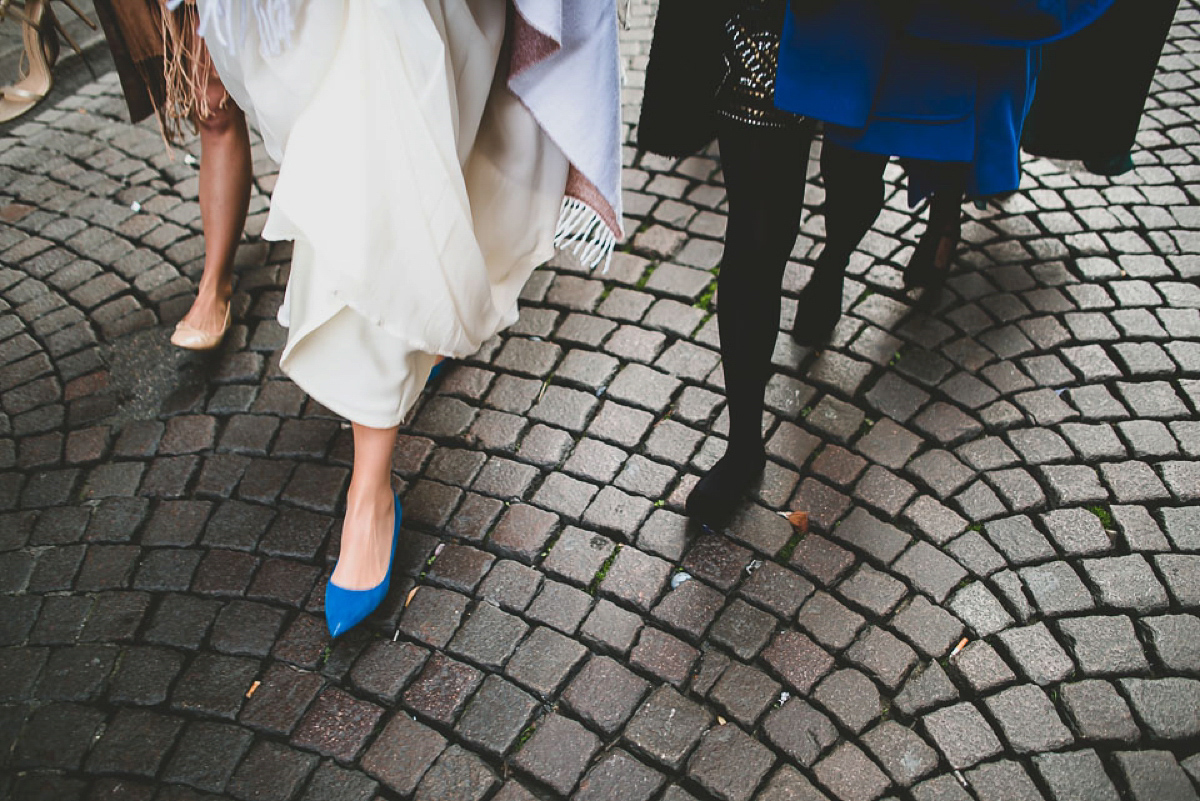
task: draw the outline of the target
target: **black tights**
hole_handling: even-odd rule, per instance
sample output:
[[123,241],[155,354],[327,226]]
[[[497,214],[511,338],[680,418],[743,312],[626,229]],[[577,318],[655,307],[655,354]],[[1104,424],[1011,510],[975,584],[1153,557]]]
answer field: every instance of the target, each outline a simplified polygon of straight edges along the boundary
[[704,523],[718,524],[728,517],[765,464],[762,430],[764,395],[779,324],[783,272],[799,231],[812,126],[808,125],[784,130],[755,127],[723,119],[719,128],[719,143],[729,209],[723,257],[718,282],[718,320],[730,426],[727,452],[694,489],[687,503],[688,514]]
[[[729,440],[725,455],[699,482],[687,501],[688,514],[704,523],[724,522],[765,465],[762,425],[765,391],[778,330],[783,272],[799,231],[812,126],[784,130],[760,128],[725,120],[719,127],[719,142],[729,209],[724,251],[718,283],[718,320],[729,417]],[[884,198],[883,174],[888,157],[854,151],[825,141],[820,164],[826,189],[826,246],[798,302],[796,334],[803,342],[803,326],[821,328],[826,336],[839,317],[845,269],[849,258],[882,209]],[[956,220],[961,194],[949,193],[944,203],[933,202],[935,219],[939,208],[953,208]]]
[[718,284],[718,320],[730,420],[730,448],[747,447],[760,453],[763,397],[779,327],[782,280],[786,264],[797,237],[801,219],[811,128],[781,130],[757,128],[729,121],[719,128],[721,158],[729,209],[723,256]]

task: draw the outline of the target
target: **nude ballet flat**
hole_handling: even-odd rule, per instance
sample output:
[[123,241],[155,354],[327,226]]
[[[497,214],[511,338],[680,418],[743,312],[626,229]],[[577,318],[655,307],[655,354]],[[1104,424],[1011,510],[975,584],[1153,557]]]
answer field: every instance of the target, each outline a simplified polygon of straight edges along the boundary
[[170,339],[171,344],[184,349],[198,351],[206,351],[214,349],[220,345],[231,324],[231,306],[227,305],[222,331],[214,334],[203,331],[188,324],[181,320],[177,325]]

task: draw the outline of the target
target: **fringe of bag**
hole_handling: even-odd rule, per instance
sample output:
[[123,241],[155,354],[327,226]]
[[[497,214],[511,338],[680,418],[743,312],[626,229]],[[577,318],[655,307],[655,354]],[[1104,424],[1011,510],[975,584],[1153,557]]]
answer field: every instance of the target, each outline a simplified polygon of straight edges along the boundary
[[[196,32],[198,19],[196,5],[176,3],[174,8],[169,7],[160,14],[161,33],[163,44],[163,99],[160,106],[150,92],[163,137],[169,152],[172,144],[179,144],[185,140],[188,133],[185,126],[193,126],[199,120],[207,118],[212,112],[207,93],[207,80],[212,66],[207,48],[200,43]],[[228,100],[227,96],[220,104],[221,109]],[[151,85],[156,82],[146,81]]]
[[586,268],[593,269],[603,263],[603,272],[608,270],[616,243],[616,237],[598,212],[577,198],[564,197],[553,243],[556,248],[573,253]]
[[[260,41],[260,52],[265,57],[279,56],[290,44],[295,27],[296,11],[291,0],[254,0],[246,4],[253,12]],[[235,14],[233,0],[203,0],[203,10],[198,19],[197,32],[201,37],[212,36],[225,48],[235,51],[239,48],[246,32],[248,20],[245,13]],[[192,4],[196,0],[167,0],[167,8],[173,10],[185,4]]]

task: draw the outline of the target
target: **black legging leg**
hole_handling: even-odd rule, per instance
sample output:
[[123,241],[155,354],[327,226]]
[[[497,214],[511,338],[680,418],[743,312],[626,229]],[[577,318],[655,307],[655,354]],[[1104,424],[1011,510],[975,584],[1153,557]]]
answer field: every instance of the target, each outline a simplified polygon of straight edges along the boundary
[[[917,179],[921,185],[932,188],[926,229],[917,245],[905,269],[904,278],[906,288],[925,287],[939,287],[949,273],[960,236],[961,209],[969,178],[969,166],[960,162],[940,162],[914,161],[905,163],[910,182]],[[923,302],[936,298],[940,294],[936,291],[923,296]]]
[[765,390],[779,325],[782,277],[800,226],[811,127],[785,130],[758,128],[730,121],[719,127],[719,139],[729,210],[724,252],[718,284],[718,321],[730,423],[729,442],[725,456],[704,477],[688,498],[688,514],[704,522],[718,524],[728,517],[765,464],[761,431]]
[[829,337],[840,316],[845,271],[851,255],[882,209],[884,198],[883,172],[889,158],[885,156],[851,150],[826,140],[822,145],[821,170],[825,188],[826,244],[815,265],[813,275],[801,294],[793,334],[799,343],[816,347],[822,345]]

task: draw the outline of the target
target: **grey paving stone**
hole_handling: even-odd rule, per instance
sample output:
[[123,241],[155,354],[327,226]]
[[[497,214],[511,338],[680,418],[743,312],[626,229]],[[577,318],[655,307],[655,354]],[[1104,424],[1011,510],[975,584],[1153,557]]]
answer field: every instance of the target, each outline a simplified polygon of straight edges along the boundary
[[654,761],[672,770],[681,768],[686,758],[712,723],[712,715],[702,707],[686,699],[670,687],[660,687],[651,694],[638,710],[626,728],[623,736],[633,749]]
[[1150,667],[1135,633],[1132,621],[1126,617],[1104,617],[1075,618],[1058,621],[1057,625],[1083,674],[1087,676],[1144,674],[1148,672]]
[[[1149,465],[1141,462],[1122,462],[1101,464],[1101,474],[1116,500],[1123,503],[1144,503],[1170,500],[1171,494]],[[1159,468],[1165,471],[1167,467]]]
[[924,542],[917,542],[902,555],[893,565],[894,570],[909,579],[915,587],[939,602],[944,601],[949,594],[967,575],[967,571],[954,560],[938,549]]
[[613,749],[605,754],[587,773],[580,782],[578,790],[574,797],[580,801],[617,801],[622,798],[631,801],[648,801],[664,783],[665,777],[657,771],[646,766],[621,749]]
[[953,776],[945,775],[921,783],[915,786],[912,791],[912,795],[915,801],[967,801],[970,797]]
[[584,666],[563,692],[562,698],[568,709],[586,723],[598,729],[607,737],[613,736],[629,718],[649,687],[649,683],[632,673],[612,658],[603,656],[593,656]]
[[887,574],[874,569],[869,565],[863,564],[837,587],[837,591],[840,596],[876,615],[886,615],[897,605],[907,592],[906,586],[900,581]]
[[532,620],[549,626],[567,635],[573,635],[578,629],[592,606],[593,600],[587,593],[562,583],[546,580],[543,584],[541,590],[526,611],[526,615]]
[[600,592],[616,598],[637,609],[648,610],[660,596],[668,580],[671,570],[670,563],[626,545],[618,552],[600,586]]
[[998,754],[1002,749],[1000,742],[977,708],[969,703],[963,702],[926,714],[922,719],[922,725],[927,735],[953,768],[958,769],[970,767]]
[[1154,564],[1166,583],[1169,592],[1176,602],[1185,608],[1193,608],[1200,607],[1200,555],[1181,555],[1167,554],[1153,557]]
[[507,614],[491,603],[484,602],[478,604],[447,645],[448,652],[491,670],[498,670],[505,664],[530,627],[517,617]]
[[865,619],[860,615],[850,610],[827,593],[817,592],[802,606],[797,616],[797,623],[824,647],[840,650],[848,646],[865,623]]
[[1042,478],[1049,486],[1052,500],[1058,505],[1068,505],[1106,502],[1109,498],[1109,491],[1100,484],[1098,473],[1094,468],[1084,465],[1046,465],[1038,468]]
[[999,726],[1010,747],[1019,754],[1058,750],[1073,744],[1074,738],[1057,714],[1051,701],[1042,689],[1034,685],[1021,685],[1006,689],[986,699],[985,704]]
[[577,722],[557,714],[551,714],[542,718],[532,736],[513,759],[514,765],[549,786],[556,792],[564,796],[569,794],[575,786],[591,758],[600,745],[599,739]]
[[977,577],[984,577],[1004,568],[1007,564],[1003,556],[977,531],[968,531],[955,539],[945,546],[948,553]]
[[802,693],[808,693],[816,683],[832,669],[835,660],[831,655],[803,634],[792,630],[785,630],[776,634],[771,644],[763,653],[763,659],[773,672],[795,691]]
[[580,637],[593,648],[603,651],[612,651],[622,655],[627,654],[643,625],[641,617],[602,598],[588,616],[580,630]]
[[1042,795],[1024,767],[1015,761],[1003,760],[982,765],[966,773],[967,780],[980,801],[1041,801]]
[[835,537],[847,545],[860,549],[869,556],[886,565],[894,561],[912,538],[895,527],[880,520],[862,508],[856,508],[833,532]]
[[782,686],[758,669],[734,662],[726,667],[709,695],[729,716],[748,729],[753,729],[757,721],[772,704],[778,702]]
[[582,586],[587,586],[614,550],[616,544],[607,537],[572,526],[564,529],[542,564],[547,572]]
[[1083,509],[1060,509],[1041,515],[1041,520],[1050,537],[1061,552],[1071,556],[1090,556],[1111,551],[1112,545],[1100,520],[1095,514]]
[[1085,575],[1095,590],[1100,604],[1110,608],[1145,613],[1165,609],[1168,603],[1167,593],[1156,579],[1145,557],[1139,554],[1127,556],[1085,560],[1081,563]]
[[1086,740],[1093,742],[1111,741],[1129,743],[1135,742],[1141,735],[1127,703],[1110,683],[1098,679],[1062,684],[1060,690],[1063,707],[1080,736]]
[[898,688],[904,677],[917,661],[917,654],[912,648],[889,632],[877,627],[870,627],[846,653],[846,658],[861,668],[867,671],[879,681],[893,691]]
[[1181,761],[1180,765],[1191,778],[1193,782],[1200,784],[1200,757],[1200,753],[1187,758]]
[[912,644],[927,658],[937,658],[946,655],[960,639],[964,631],[964,626],[958,619],[940,606],[933,604],[921,596],[917,596],[895,614],[891,622],[891,628]]
[[771,711],[764,720],[763,733],[773,745],[802,766],[811,768],[816,762],[838,739],[837,729],[829,719],[801,698],[793,697],[777,709]]
[[539,572],[517,562],[509,560],[501,560],[496,563],[479,588],[479,598],[497,603],[504,609],[520,612],[525,610],[536,594],[542,580]]
[[1091,594],[1068,563],[1064,562],[1052,562],[1032,567],[1023,568],[1018,571],[1025,586],[1038,609],[1046,615],[1057,616],[1068,613],[1084,611],[1094,608],[1094,603]]
[[1200,798],[1173,754],[1167,751],[1116,752],[1114,759],[1127,784],[1131,797],[1137,801],[1168,798],[1189,801]]
[[970,643],[956,656],[951,659],[951,666],[975,692],[981,694],[1012,683],[1016,680],[1016,676],[1003,659],[990,644],[980,639]]
[[1075,669],[1074,664],[1043,623],[1038,623],[1025,627],[1010,629],[999,634],[998,639],[1003,646],[1011,663],[1027,678],[1034,683],[1043,686],[1059,682],[1071,675]]
[[1158,419],[1168,419],[1185,418],[1188,414],[1186,406],[1169,383],[1162,381],[1149,381],[1140,383],[1117,382],[1116,386],[1119,394],[1135,415],[1145,418]]
[[939,450],[930,450],[910,461],[906,467],[906,471],[930,487],[939,499],[944,500],[964,487],[974,476],[973,472],[954,457],[949,451]]
[[1170,545],[1157,523],[1145,507],[1132,505],[1113,505],[1110,510],[1114,523],[1126,546],[1132,551],[1163,551],[1170,550]]
[[1112,426],[1104,424],[1066,423],[1061,426],[1061,432],[1082,459],[1090,462],[1104,459],[1111,460],[1126,458],[1127,450]]
[[872,801],[882,795],[890,784],[888,778],[861,750],[851,743],[844,743],[814,767],[814,772],[820,782],[831,790],[837,798],[847,801]]
[[1052,430],[1041,428],[1032,428],[1010,431],[1007,435],[1009,442],[1027,464],[1042,464],[1067,461],[1073,457],[1073,452],[1064,439]]
[[[954,406],[943,402],[935,402],[923,410],[913,421],[913,425],[937,442],[945,446],[957,445],[981,433],[984,427],[977,419]],[[948,479],[951,474],[944,474]]]
[[1014,512],[1024,512],[1043,508],[1047,502],[1046,497],[1040,485],[1028,471],[1022,468],[994,471],[986,474],[986,479],[1010,510]]
[[774,764],[775,758],[771,751],[747,735],[735,725],[727,724],[709,730],[702,739],[688,762],[687,771],[689,776],[715,797],[724,801],[748,801]]
[[1127,695],[1135,714],[1152,736],[1168,740],[1177,740],[1200,736],[1200,680],[1181,678],[1164,678],[1160,679],[1121,679],[1119,684]]
[[800,606],[815,590],[814,585],[803,577],[773,562],[765,562],[751,576],[740,589],[741,594],[754,603],[767,609],[782,618],[787,619],[793,617]]
[[1163,525],[1167,535],[1176,548],[1183,551],[1200,551],[1200,507],[1194,506],[1175,508],[1165,508],[1161,510]]
[[1117,429],[1129,445],[1130,455],[1137,459],[1172,456],[1178,453],[1178,445],[1165,424],[1154,420],[1134,420],[1117,424]]
[[852,731],[859,733],[880,715],[882,710],[882,699],[874,684],[861,672],[851,669],[844,669],[830,674],[818,685],[812,697],[835,718]]
[[1022,623],[1027,622],[1034,617],[1034,610],[1028,599],[1021,581],[1017,573],[1012,570],[1003,570],[991,575],[990,580],[996,591],[1013,615]]
[[862,742],[897,785],[907,787],[930,773],[938,765],[938,754],[910,729],[892,721],[885,721],[863,736]]
[[1142,618],[1139,622],[1157,659],[1165,668],[1173,673],[1193,675],[1200,675],[1200,616],[1181,614]]
[[[804,801],[827,801],[827,797],[797,770],[793,767],[785,764],[779,768],[756,797],[757,801],[786,801],[790,799],[800,799]],[[664,799],[664,801],[672,801],[672,799]]]
[[527,689],[544,698],[552,697],[575,667],[587,655],[587,647],[549,628],[538,626],[518,648],[505,667],[505,675]]
[[994,546],[1002,552],[1011,565],[1020,565],[1043,561],[1056,556],[1053,548],[1043,535],[1035,528],[1031,520],[1026,516],[1019,516],[988,522],[984,527],[984,533]]
[[939,545],[944,545],[967,528],[968,522],[948,507],[929,496],[920,496],[904,510],[904,517],[919,528],[928,538]]
[[[1130,417],[1130,411],[1103,385],[1090,385],[1071,389],[1067,395],[1072,403],[1086,419],[1097,420],[1120,420]],[[1114,364],[1113,370],[1117,370]]]
[[436,799],[459,798],[469,801],[482,801],[499,782],[496,775],[486,763],[471,752],[453,744],[444,751],[425,774],[413,798],[422,801],[432,801]]
[[1055,801],[1118,801],[1118,794],[1095,751],[1090,749],[1074,752],[1041,754],[1034,756],[1032,761],[1035,769],[1047,786]]
[[869,459],[893,470],[898,470],[903,467],[918,448],[921,441],[919,437],[900,426],[889,418],[885,417],[877,422],[865,436],[858,440],[855,446],[858,451]]
[[982,582],[975,581],[960,589],[951,597],[948,605],[951,611],[981,638],[1005,630],[1014,623],[1014,619],[995,596]]

